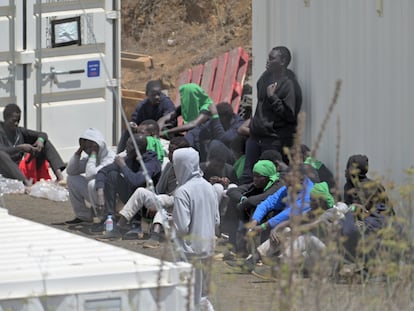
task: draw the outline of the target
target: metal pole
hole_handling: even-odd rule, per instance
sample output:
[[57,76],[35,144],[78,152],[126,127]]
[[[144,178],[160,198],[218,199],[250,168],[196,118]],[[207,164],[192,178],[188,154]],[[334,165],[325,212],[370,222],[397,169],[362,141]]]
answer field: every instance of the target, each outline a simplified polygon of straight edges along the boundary
[[16,93],[15,91],[16,69],[16,60],[15,53],[16,49],[15,34],[15,24],[16,10],[15,1],[13,0],[9,0],[9,5],[10,9],[8,17],[9,21],[9,26],[10,24],[9,31],[10,48],[11,56],[11,64],[9,64],[9,78],[8,82],[11,83],[10,93],[11,99],[15,98]]
[[37,105],[36,113],[36,117],[37,121],[36,127],[38,131],[42,130],[42,84],[42,41],[41,37],[42,33],[42,0],[37,0],[38,13],[36,17],[37,18],[36,25],[36,39],[37,59],[36,70],[37,68],[36,81],[36,88],[37,102],[34,103]]

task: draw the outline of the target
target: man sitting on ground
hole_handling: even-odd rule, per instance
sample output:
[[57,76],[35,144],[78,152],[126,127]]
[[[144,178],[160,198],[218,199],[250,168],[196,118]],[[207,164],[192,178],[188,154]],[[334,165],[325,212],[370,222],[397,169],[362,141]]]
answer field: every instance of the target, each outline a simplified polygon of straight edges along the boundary
[[137,158],[137,156],[132,139],[134,139],[141,155],[149,178],[156,184],[161,172],[161,163],[157,158],[157,154],[152,151],[146,151],[147,147],[147,140],[145,135],[135,134],[133,137],[128,139],[126,153],[126,157],[116,156],[114,162],[104,167],[97,173],[95,186],[97,193],[98,205],[102,213],[102,223],[90,230],[93,232],[103,232],[103,221],[109,214],[115,217],[116,211],[116,202],[117,196],[124,204],[137,188],[146,186],[146,178],[144,174],[144,170]]
[[[130,238],[128,237],[138,238],[138,234],[141,230],[135,230],[135,236],[133,236],[134,231],[130,231],[131,227],[131,220],[145,208],[149,213],[156,213],[153,220],[152,230],[149,240],[142,245],[147,248],[158,248],[163,238],[161,234],[162,225],[168,225],[168,221],[171,217],[173,205],[173,193],[177,186],[177,182],[172,163],[172,158],[173,154],[176,149],[190,147],[185,138],[179,136],[171,139],[169,146],[169,152],[168,157],[170,161],[166,165],[162,171],[160,178],[155,188],[156,193],[142,187],[137,188],[124,206],[119,212],[120,216],[116,227],[121,231],[126,231],[127,235],[122,238]],[[160,203],[161,211],[156,207]]]
[[159,137],[159,128],[158,124],[155,120],[149,119],[151,120],[145,120],[138,126],[136,130],[137,134],[142,134],[146,136],[147,138],[147,150],[149,150],[153,151],[157,153],[157,156],[161,163],[162,164],[163,164],[165,156],[165,151],[162,143]]
[[19,168],[19,164],[26,153],[27,155],[23,161],[35,161],[37,168],[41,167],[47,159],[56,177],[56,181],[60,182],[64,180],[62,172],[65,168],[65,164],[52,143],[48,139],[48,135],[45,133],[31,130],[18,126],[21,118],[21,111],[17,104],[7,104],[3,112],[4,122],[0,122],[0,172],[4,177],[22,181],[26,186],[30,186],[33,180],[29,180],[34,176],[25,176]]
[[[383,242],[385,234],[392,235],[394,240],[399,236],[401,228],[395,222],[390,226],[386,233],[380,231],[386,226],[390,224],[395,214],[393,207],[382,184],[377,180],[373,180],[367,177],[368,169],[368,157],[364,155],[353,155],[348,158],[345,172],[346,182],[344,186],[344,200],[349,206],[349,211],[345,216],[342,226],[343,245],[346,264],[358,265],[358,269],[365,274],[375,269],[375,266],[383,259],[378,257],[384,256],[386,247]],[[357,247],[363,243],[363,247]]]
[[[202,124],[211,118],[219,118],[217,111],[216,106],[212,100],[200,86],[194,83],[189,83],[180,86],[179,89],[181,103],[174,112],[170,113],[158,120],[159,126],[162,131],[159,137],[168,139],[174,136],[178,133],[186,132]],[[170,129],[164,129],[165,123],[175,119],[181,115],[184,124]]]
[[[261,234],[263,240],[263,234],[268,234],[269,230],[273,229],[283,222],[288,220],[293,216],[300,215],[306,213],[310,210],[310,191],[314,184],[306,175],[305,167],[301,166],[296,169],[289,167],[289,170],[284,172],[283,178],[285,185],[281,187],[273,194],[268,197],[257,206],[251,218],[252,220],[245,226],[248,228],[247,237]],[[248,269],[249,273],[254,267],[256,262],[251,253],[241,264],[242,267]],[[240,262],[228,261],[227,263],[232,266],[240,266]]]
[[237,252],[246,252],[244,237],[245,231],[245,225],[250,219],[257,205],[284,185],[282,181],[279,177],[279,173],[271,160],[260,160],[253,166],[253,182],[230,189],[226,193],[229,199],[228,205],[222,221],[222,232],[229,234],[229,241]]
[[[130,125],[133,131],[145,120],[149,120],[151,119],[157,121],[166,115],[176,110],[174,104],[169,97],[162,93],[161,89],[162,87],[160,80],[152,80],[147,83],[146,88],[146,94],[147,98],[140,102],[137,106],[131,117]],[[117,154],[125,150],[127,140],[130,136],[128,131],[126,129],[122,135],[117,148]]]
[[220,151],[225,155],[226,163],[233,164],[235,161],[235,156],[230,147],[232,142],[237,139],[239,135],[237,132],[238,129],[244,121],[241,117],[234,113],[231,104],[223,102],[216,105],[219,118],[214,118],[187,132],[185,136],[189,142],[200,154],[200,161],[202,162],[206,161],[209,150],[212,143],[219,144],[222,150]]
[[[95,189],[95,181],[96,175],[101,168],[112,163],[115,157],[115,153],[108,148],[101,132],[94,128],[88,128],[79,139],[79,147],[70,160],[67,167],[67,181],[69,193],[69,198],[75,214],[75,219],[64,222],[69,225],[75,225],[84,222],[92,223],[94,215],[97,208],[97,197]],[[86,206],[85,202],[91,203],[92,209]],[[81,158],[83,152],[87,155]]]
[[[260,278],[269,279],[275,279],[282,260],[284,263],[293,262],[299,267],[303,267],[303,273],[308,274],[317,271],[325,270],[327,274],[332,273],[331,268],[326,266],[332,262],[332,257],[324,261],[325,251],[329,242],[335,241],[334,233],[335,227],[339,228],[339,220],[343,218],[348,209],[345,203],[339,202],[335,204],[334,199],[330,193],[328,185],[325,181],[314,185],[311,190],[310,211],[294,221],[290,219],[280,224],[270,231],[270,237],[257,248],[257,252],[253,254],[254,261],[262,260],[268,266],[257,266],[252,273]],[[291,228],[296,224],[297,237],[291,242]]]

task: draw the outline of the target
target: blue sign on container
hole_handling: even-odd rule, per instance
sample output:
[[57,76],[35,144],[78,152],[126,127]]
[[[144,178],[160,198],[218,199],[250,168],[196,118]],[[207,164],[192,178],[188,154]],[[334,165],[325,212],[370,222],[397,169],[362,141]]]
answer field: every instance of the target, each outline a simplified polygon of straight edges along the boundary
[[92,61],[88,61],[87,66],[87,76],[90,77],[99,77],[100,75],[100,61],[98,60],[94,60]]

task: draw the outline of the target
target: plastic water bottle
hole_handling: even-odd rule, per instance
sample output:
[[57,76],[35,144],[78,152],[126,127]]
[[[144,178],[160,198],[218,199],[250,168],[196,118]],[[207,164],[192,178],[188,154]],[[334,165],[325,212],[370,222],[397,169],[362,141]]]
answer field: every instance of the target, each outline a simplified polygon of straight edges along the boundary
[[113,229],[113,222],[112,215],[108,215],[108,216],[105,222],[105,231],[108,232],[112,231]]

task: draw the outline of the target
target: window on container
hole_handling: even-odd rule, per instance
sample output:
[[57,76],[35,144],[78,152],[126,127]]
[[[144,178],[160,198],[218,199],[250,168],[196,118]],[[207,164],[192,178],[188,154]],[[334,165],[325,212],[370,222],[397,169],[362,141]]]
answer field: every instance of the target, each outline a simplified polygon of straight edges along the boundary
[[122,303],[121,298],[109,298],[105,299],[87,300],[84,303],[84,311],[104,311],[102,310],[109,311],[122,311]]
[[51,39],[53,48],[58,47],[72,45],[81,45],[81,37],[80,16],[70,18],[51,20]]

